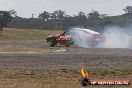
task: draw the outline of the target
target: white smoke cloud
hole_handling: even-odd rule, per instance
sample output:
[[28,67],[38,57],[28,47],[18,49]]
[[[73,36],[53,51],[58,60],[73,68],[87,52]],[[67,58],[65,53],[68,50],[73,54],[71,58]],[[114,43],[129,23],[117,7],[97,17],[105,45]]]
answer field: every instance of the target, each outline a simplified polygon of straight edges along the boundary
[[127,30],[127,28],[123,28],[115,26],[113,27],[107,27],[103,30],[105,30],[103,34],[105,37],[105,41],[101,43],[99,47],[102,48],[129,48],[130,46],[130,40],[131,36],[126,32]]
[[[92,44],[91,40],[92,36],[91,33],[98,33],[93,31],[92,31],[88,29],[78,28],[71,28],[70,33],[71,34],[73,39],[75,43],[75,45],[80,46],[78,47],[89,48],[93,45]],[[87,33],[87,31],[88,31],[88,32]]]
[[[72,36],[75,43],[75,45],[80,46],[78,47],[89,48],[130,48],[131,44],[131,37],[128,32],[125,31],[129,28],[121,28],[116,26],[114,27],[105,27],[104,30],[105,30],[103,34],[102,34],[104,37],[104,41],[98,42],[95,46],[91,40],[93,34],[91,34],[87,32],[85,32],[83,28],[71,28],[70,33]],[[88,28],[87,30],[89,30]]]
[[75,44],[76,45],[80,47],[88,48],[89,47],[87,43],[86,42],[87,39],[84,39],[90,34],[86,34],[79,28],[73,28],[70,30],[70,34],[71,34]]

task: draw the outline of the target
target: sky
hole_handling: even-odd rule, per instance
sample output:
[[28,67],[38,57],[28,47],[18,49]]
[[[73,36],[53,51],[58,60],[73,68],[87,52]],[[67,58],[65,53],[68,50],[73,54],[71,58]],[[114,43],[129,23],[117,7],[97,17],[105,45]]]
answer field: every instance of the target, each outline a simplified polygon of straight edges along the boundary
[[63,10],[69,15],[79,14],[77,13],[80,11],[82,11],[87,14],[91,12],[92,10],[92,9],[97,11],[101,14],[107,14],[111,16],[115,15],[119,15],[124,13],[123,9],[127,6],[132,6],[132,0],[0,0],[0,10],[14,10],[16,11],[18,16],[23,17],[31,17],[33,13],[36,18],[40,13],[42,13],[44,11],[52,12],[56,10]]

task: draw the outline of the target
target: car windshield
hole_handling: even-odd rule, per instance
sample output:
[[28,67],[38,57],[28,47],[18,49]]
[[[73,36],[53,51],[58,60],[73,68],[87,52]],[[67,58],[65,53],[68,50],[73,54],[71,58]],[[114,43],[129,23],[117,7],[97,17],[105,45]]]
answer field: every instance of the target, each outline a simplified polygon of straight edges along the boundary
[[65,37],[66,36],[70,36],[70,32],[69,31],[65,31],[67,32],[64,32]]

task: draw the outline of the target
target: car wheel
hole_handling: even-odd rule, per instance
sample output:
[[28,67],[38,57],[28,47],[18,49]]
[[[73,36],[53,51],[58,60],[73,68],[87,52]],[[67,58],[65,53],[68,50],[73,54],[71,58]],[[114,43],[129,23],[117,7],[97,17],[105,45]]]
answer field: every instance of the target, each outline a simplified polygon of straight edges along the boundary
[[50,47],[54,47],[57,43],[57,42],[54,38],[50,38],[48,41],[48,43]]

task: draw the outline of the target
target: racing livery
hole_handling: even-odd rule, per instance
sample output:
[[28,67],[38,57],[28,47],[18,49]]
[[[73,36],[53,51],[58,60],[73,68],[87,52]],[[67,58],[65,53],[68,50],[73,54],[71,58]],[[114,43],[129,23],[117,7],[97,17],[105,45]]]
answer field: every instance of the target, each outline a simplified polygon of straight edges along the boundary
[[[69,45],[74,45],[75,43],[75,37],[74,39],[75,36],[73,36],[70,30],[65,31],[64,33],[56,35],[55,36],[51,35],[46,38],[47,42],[51,48],[52,47],[53,47],[58,44],[63,45],[67,47],[71,46]],[[83,35],[87,41],[87,42],[90,46],[94,46],[98,43],[102,41],[103,41],[104,38],[103,37],[100,33],[87,29],[83,29],[83,31],[82,29],[83,33],[88,33],[86,34],[81,34],[82,37]],[[76,32],[76,36],[79,36],[80,36],[79,32],[78,35]]]

